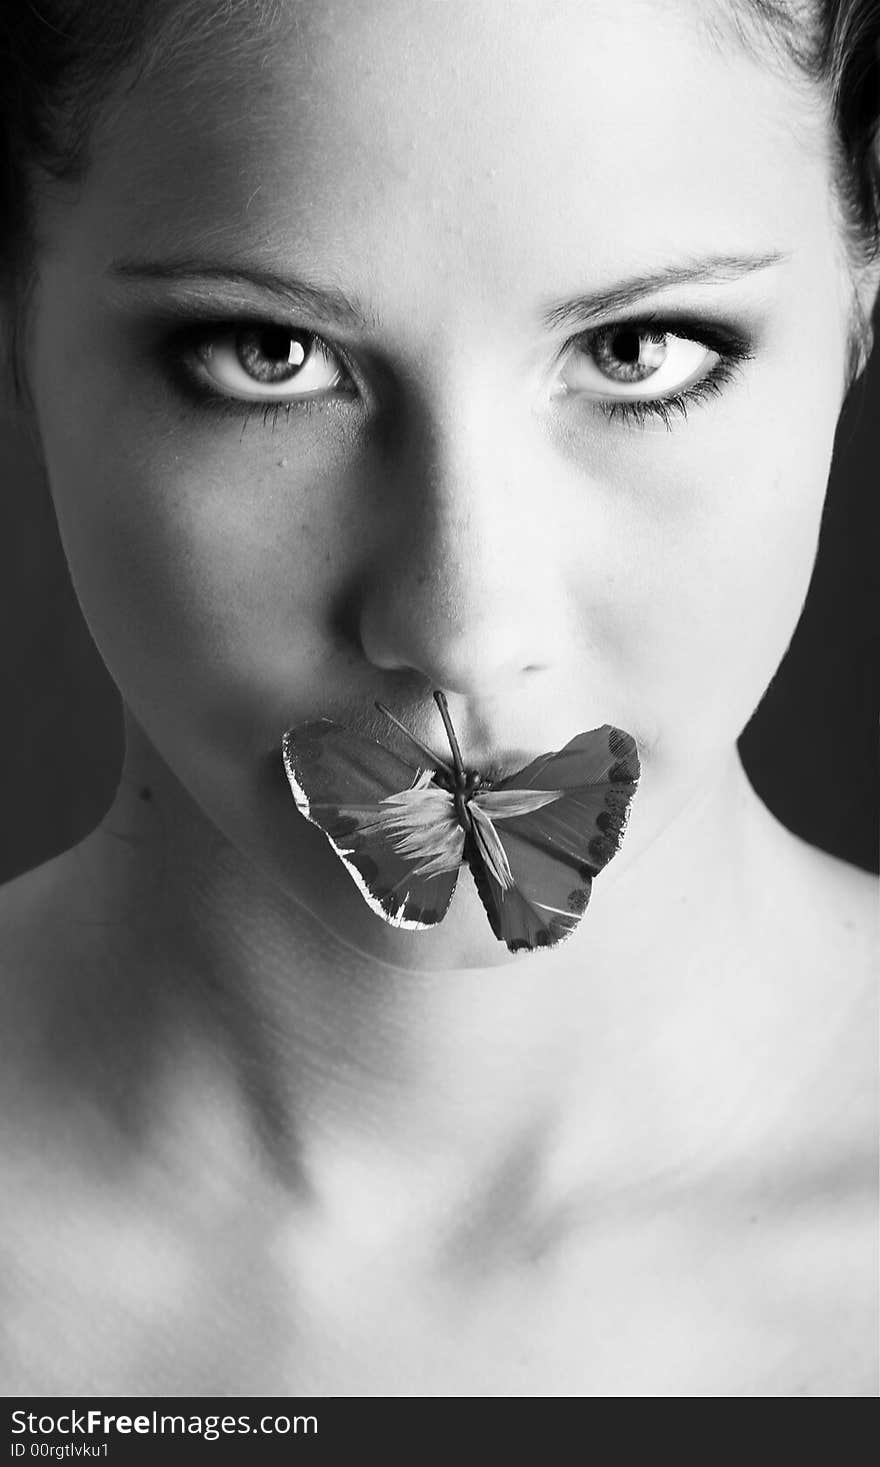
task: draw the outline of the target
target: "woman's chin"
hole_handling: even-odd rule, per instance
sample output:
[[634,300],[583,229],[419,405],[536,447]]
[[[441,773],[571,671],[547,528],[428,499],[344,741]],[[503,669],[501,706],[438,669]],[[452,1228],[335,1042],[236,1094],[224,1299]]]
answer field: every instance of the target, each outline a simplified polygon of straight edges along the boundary
[[[253,861],[300,913],[304,911],[320,926],[322,939],[332,938],[364,959],[411,972],[443,972],[493,969],[513,963],[527,967],[546,958],[548,953],[512,952],[495,937],[469,868],[462,864],[450,906],[442,920],[432,927],[414,930],[399,929],[376,914],[322,833],[293,811],[289,795],[283,804],[265,797],[252,822],[260,832],[259,842],[246,841],[229,821],[228,838],[243,854],[241,859]],[[287,918],[292,936],[298,921],[290,912]],[[277,795],[277,780],[267,793]],[[340,972],[345,961],[340,951]]]
[[462,868],[451,904],[443,920],[432,927],[415,930],[397,928],[373,913],[352,882],[342,873],[348,889],[337,890],[337,884],[321,893],[321,900],[297,897],[313,917],[339,941],[365,958],[415,972],[452,971],[488,969],[512,963],[528,963],[531,954],[512,952],[494,936],[485,911],[469,872]]

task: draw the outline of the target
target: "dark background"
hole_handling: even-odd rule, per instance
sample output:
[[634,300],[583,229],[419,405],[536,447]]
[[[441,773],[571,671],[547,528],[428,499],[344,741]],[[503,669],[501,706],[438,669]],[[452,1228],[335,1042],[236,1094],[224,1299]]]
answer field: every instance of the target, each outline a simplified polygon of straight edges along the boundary
[[[880,532],[880,353],[876,352],[865,378],[855,389],[841,419],[817,563],[805,609],[786,658],[741,741],[743,760],[754,785],[774,814],[793,831],[818,846],[863,867],[878,869],[878,795],[877,724],[880,711]],[[60,548],[49,495],[28,440],[9,417],[0,417],[0,858],[0,882],[77,843],[100,819],[114,795],[122,753],[120,704],[79,613]]]

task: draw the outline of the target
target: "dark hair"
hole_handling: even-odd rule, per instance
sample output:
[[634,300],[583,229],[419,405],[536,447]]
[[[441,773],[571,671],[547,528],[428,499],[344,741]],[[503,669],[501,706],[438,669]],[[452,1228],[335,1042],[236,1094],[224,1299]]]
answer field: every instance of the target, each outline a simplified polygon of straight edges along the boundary
[[[75,179],[87,165],[90,128],[100,107],[120,73],[133,66],[151,66],[179,42],[196,49],[199,38],[214,29],[233,25],[241,16],[283,14],[284,0],[262,0],[244,5],[241,0],[2,0],[0,11],[0,220],[6,221],[0,241],[0,270],[9,280],[23,273],[34,253],[28,194],[34,170],[41,170],[58,179]],[[871,256],[880,251],[880,163],[877,140],[880,105],[880,0],[726,0],[726,11],[747,43],[768,39],[774,52],[811,82],[825,89],[832,109],[839,162],[839,191],[847,226],[859,249]]]
[[740,36],[754,49],[754,41],[769,43],[782,62],[794,67],[810,83],[825,91],[833,124],[833,141],[838,167],[836,181],[845,226],[858,254],[872,258],[880,252],[880,25],[880,0],[734,0],[731,17]]

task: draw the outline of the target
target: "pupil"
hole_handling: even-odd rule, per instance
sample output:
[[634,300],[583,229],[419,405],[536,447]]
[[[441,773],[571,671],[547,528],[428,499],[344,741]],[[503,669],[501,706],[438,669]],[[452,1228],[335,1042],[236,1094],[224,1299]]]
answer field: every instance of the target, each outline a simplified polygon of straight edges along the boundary
[[614,352],[618,359],[627,364],[633,364],[639,362],[640,354],[641,338],[635,331],[626,331],[618,334],[615,339],[613,345]]
[[596,363],[605,376],[612,380],[627,383],[641,382],[653,376],[665,361],[669,350],[669,337],[664,333],[637,327],[624,327],[601,333],[594,339],[592,354]]
[[255,329],[246,329],[239,332],[236,341],[236,353],[241,365],[250,377],[264,384],[275,384],[290,380],[298,374],[308,355],[308,343],[304,333],[294,333],[281,326],[266,325]]
[[268,327],[261,332],[260,345],[262,355],[274,363],[288,364],[292,352],[294,362],[296,359],[296,347],[298,343],[293,342],[289,332],[280,327]]

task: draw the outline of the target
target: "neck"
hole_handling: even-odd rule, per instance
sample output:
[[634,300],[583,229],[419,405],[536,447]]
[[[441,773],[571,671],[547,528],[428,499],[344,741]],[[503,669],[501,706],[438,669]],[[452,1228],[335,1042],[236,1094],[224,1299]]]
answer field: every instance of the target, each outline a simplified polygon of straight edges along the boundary
[[[654,1171],[665,1126],[671,1143],[677,1117],[689,1112],[691,1141],[706,1119],[706,1088],[725,1060],[717,1036],[736,1049],[750,1004],[742,1002],[743,947],[739,938],[754,900],[746,850],[757,804],[733,751],[667,829],[612,879],[604,872],[581,931],[561,948],[482,971],[413,972],[348,947],[237,852],[198,809],[136,727],[130,724],[126,763],[116,802],[82,852],[78,867],[91,921],[120,934],[132,987],[156,985],[157,953],[178,1030],[223,1060],[223,1073],[234,1078],[273,1157],[369,1156],[374,1175],[417,1158],[422,1169],[478,1168],[482,1159],[552,1134],[566,1109],[590,1118],[578,1144],[594,1152],[594,1165],[613,1171],[622,1131],[633,1125],[643,1165]],[[651,1125],[644,1125],[644,1095],[652,1095]],[[640,1120],[633,1119],[633,1093],[640,1095]]]

